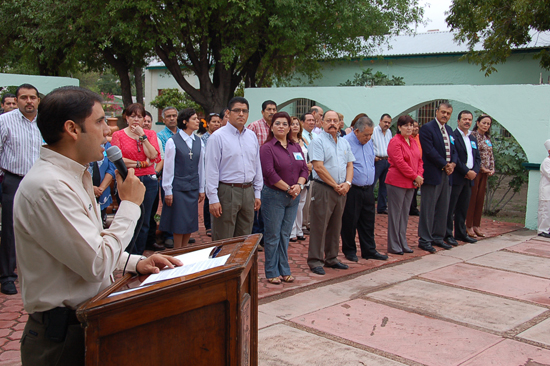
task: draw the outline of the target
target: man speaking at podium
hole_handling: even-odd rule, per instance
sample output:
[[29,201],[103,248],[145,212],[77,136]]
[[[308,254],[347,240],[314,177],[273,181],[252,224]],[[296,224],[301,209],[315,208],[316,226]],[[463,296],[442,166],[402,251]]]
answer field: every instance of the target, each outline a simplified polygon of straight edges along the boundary
[[133,235],[145,191],[144,186],[129,168],[126,180],[116,173],[121,205],[109,229],[103,230],[99,207],[95,199],[91,175],[87,171],[88,163],[103,159],[103,145],[109,132],[99,95],[80,87],[63,87],[53,91],[44,98],[38,110],[37,125],[47,146],[41,148],[40,157],[23,180],[15,197],[14,210],[14,223],[17,257],[24,307],[30,315],[21,339],[21,357],[23,365],[84,365],[84,331],[76,319],[75,310],[79,305],[96,295],[112,283],[114,270],[123,268],[128,258],[127,271],[143,274],[154,273],[167,266],[182,265],[179,260],[157,254],[147,258],[124,252]]

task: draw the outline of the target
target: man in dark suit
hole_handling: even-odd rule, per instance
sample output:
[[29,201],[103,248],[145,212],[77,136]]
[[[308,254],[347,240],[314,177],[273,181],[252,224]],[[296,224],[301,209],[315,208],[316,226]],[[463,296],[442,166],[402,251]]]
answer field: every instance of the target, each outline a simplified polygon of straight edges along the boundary
[[435,254],[434,245],[447,249],[453,248],[443,241],[446,233],[446,223],[451,189],[449,176],[453,173],[457,159],[452,128],[446,125],[452,113],[452,106],[447,102],[442,102],[436,110],[436,118],[425,125],[420,129],[419,136],[423,153],[422,157],[424,165],[424,183],[422,187],[420,216],[418,228],[419,242],[419,248]]
[[[454,246],[458,246],[458,240],[470,243],[474,243],[478,240],[467,235],[465,222],[469,204],[471,192],[471,187],[480,168],[480,156],[478,151],[476,138],[471,138],[469,128],[471,127],[473,116],[470,111],[464,110],[459,113],[458,118],[458,128],[453,132],[455,149],[456,149],[458,158],[455,169],[451,177],[452,183],[452,187],[448,213],[447,218],[447,228],[445,242]],[[453,235],[453,220],[455,230]]]

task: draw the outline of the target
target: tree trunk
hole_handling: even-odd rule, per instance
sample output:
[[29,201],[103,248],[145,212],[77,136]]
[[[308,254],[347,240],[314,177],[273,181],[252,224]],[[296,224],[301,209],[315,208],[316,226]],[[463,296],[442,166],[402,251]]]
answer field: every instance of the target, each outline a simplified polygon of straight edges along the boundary
[[136,90],[136,99],[137,103],[142,103],[140,104],[145,105],[144,102],[144,93],[142,75],[142,68],[136,65],[134,65],[134,79]]
[[118,75],[121,83],[122,96],[123,102],[125,108],[132,104],[131,84],[129,74],[130,68],[124,56],[117,55],[117,58],[110,50],[106,49],[103,52],[105,58],[110,65],[114,68]]

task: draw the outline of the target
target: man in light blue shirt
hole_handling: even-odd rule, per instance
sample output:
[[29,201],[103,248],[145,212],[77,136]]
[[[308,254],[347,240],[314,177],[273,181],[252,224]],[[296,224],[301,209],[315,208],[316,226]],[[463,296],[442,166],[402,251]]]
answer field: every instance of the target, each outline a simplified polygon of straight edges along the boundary
[[348,141],[355,158],[353,165],[354,171],[352,185],[349,191],[342,217],[341,237],[342,241],[342,250],[346,258],[351,261],[358,262],[357,251],[355,241],[356,233],[358,233],[362,258],[367,259],[387,260],[388,256],[377,252],[374,235],[375,213],[375,204],[373,188],[375,169],[374,163],[375,155],[371,139],[373,132],[374,124],[370,118],[365,116],[357,120],[352,133],[346,135],[344,139]]
[[352,184],[353,174],[353,161],[355,160],[348,141],[340,137],[339,130],[339,117],[335,111],[326,111],[323,120],[323,131],[309,144],[309,153],[314,169],[313,174],[312,195],[310,209],[310,217],[311,229],[307,263],[312,272],[321,275],[326,274],[322,266],[339,269],[348,269],[348,266],[339,262],[337,258],[342,220],[342,215],[346,200],[346,196]]
[[212,226],[212,240],[218,240],[251,234],[254,217],[254,212],[260,209],[261,202],[260,198],[263,185],[262,171],[259,153],[259,146],[257,138],[253,131],[245,128],[249,112],[249,105],[247,99],[240,97],[236,97],[230,100],[227,114],[229,119],[227,124],[219,129],[209,139],[206,148],[205,164],[206,168],[206,194],[210,203],[209,208],[213,217]]
[[313,131],[315,127],[315,120],[314,116],[310,113],[307,113],[301,116],[301,120],[303,125],[303,129],[302,136],[308,145],[310,144],[313,139],[316,135]]
[[379,126],[374,127],[372,139],[375,155],[375,177],[374,184],[378,181],[379,183],[377,212],[380,214],[387,214],[387,194],[385,180],[389,167],[387,149],[392,136],[391,130],[389,130],[392,120],[390,114],[383,114],[380,120]]

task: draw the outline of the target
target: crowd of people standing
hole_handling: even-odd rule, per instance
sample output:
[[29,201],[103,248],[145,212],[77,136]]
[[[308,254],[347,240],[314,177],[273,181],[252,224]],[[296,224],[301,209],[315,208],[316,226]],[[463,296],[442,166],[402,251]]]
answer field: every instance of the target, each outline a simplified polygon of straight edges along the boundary
[[[204,225],[207,235],[217,240],[258,232],[263,233],[262,246],[265,251],[265,276],[271,284],[294,281],[288,262],[288,243],[309,239],[307,262],[312,272],[323,276],[326,268],[347,269],[348,265],[338,260],[340,239],[345,258],[353,263],[363,259],[387,260],[389,255],[378,252],[374,237],[375,214],[388,215],[387,253],[400,256],[413,251],[407,242],[406,235],[409,215],[419,215],[419,249],[435,252],[434,246],[450,249],[458,244],[457,240],[473,243],[484,234],[479,224],[487,178],[495,172],[490,133],[492,118],[484,114],[478,118],[472,132],[473,114],[463,110],[458,116],[458,127],[454,132],[447,124],[452,113],[452,106],[445,102],[437,107],[435,119],[421,127],[408,115],[398,117],[395,137],[391,133],[392,116],[383,113],[377,126],[365,112],[357,115],[346,130],[342,113],[313,106],[309,112],[296,118],[278,110],[277,104],[269,99],[261,105],[262,118],[247,125],[251,106],[245,98],[235,96],[221,113],[210,113],[202,122],[195,110],[167,107],[161,112],[165,128],[157,134],[152,129],[152,117],[139,102],[128,106],[122,115],[127,126],[111,135],[110,145],[120,147],[126,167],[133,168],[146,189],[142,214],[144,218],[141,229],[134,234],[135,245],[126,249],[140,255],[147,249],[181,248],[193,242],[192,233],[199,230],[199,203],[203,202]],[[0,166],[4,174],[2,252],[0,264],[2,293],[14,293],[15,252],[10,249],[10,206],[18,183],[32,165],[42,141],[33,124],[39,99],[37,88],[24,84],[13,97],[17,108],[0,116]],[[111,202],[110,186],[115,176],[113,164],[105,158],[87,166],[93,180],[95,195],[105,220],[106,208]],[[159,197],[162,204],[159,229],[165,234],[161,243],[154,241],[157,228],[155,219]],[[23,139],[7,129],[20,119],[28,128]],[[23,142],[35,153],[20,158],[14,146]],[[7,111],[12,105],[9,96],[2,102]],[[417,205],[417,193],[422,192],[420,210]],[[375,186],[378,182],[378,198],[375,202]]]

